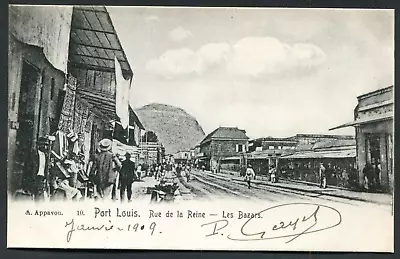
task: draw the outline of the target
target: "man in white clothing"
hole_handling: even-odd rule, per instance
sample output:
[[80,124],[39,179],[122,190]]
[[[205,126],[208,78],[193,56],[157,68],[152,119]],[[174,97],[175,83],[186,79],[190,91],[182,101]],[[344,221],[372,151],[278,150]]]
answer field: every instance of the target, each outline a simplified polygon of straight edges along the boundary
[[250,164],[248,164],[245,176],[245,180],[248,184],[248,187],[250,190],[251,186],[251,178],[252,180],[255,176],[255,173]]

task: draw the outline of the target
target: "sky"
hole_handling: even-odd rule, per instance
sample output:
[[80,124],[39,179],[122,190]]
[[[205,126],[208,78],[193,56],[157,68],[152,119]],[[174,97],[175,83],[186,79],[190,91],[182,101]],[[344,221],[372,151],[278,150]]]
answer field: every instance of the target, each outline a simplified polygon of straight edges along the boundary
[[250,138],[271,136],[286,137],[299,133],[342,134],[354,134],[354,127],[330,131],[329,129],[353,120],[353,112],[359,95],[394,84],[394,12],[390,10],[303,9],[229,8],[169,8],[147,7],[107,7],[117,33],[134,73],[130,99],[132,106],[136,108],[152,103],[162,103],[180,107],[196,118],[207,134],[219,126],[230,126],[245,129]]

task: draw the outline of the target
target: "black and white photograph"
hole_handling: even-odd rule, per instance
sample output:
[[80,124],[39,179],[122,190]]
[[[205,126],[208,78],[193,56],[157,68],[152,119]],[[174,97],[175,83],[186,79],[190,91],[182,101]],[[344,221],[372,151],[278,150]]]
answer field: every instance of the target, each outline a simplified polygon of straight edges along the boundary
[[8,52],[8,141],[7,168],[8,216],[8,247],[59,248],[213,250],[394,252],[394,10],[386,9],[160,7],[81,5],[9,5]]

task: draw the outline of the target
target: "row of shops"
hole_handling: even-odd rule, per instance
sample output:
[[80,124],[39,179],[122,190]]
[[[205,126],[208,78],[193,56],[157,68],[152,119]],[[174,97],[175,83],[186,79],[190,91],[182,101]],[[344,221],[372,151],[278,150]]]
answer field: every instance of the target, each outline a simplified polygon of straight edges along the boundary
[[[38,149],[38,140],[45,138],[50,144],[46,156],[51,163],[46,163],[45,174],[49,171],[51,166],[58,167],[61,173],[66,174],[66,161],[75,161],[87,165],[91,157],[95,154],[99,141],[104,138],[112,139],[115,151],[124,154],[129,151],[134,159],[139,159],[139,147],[141,132],[144,128],[134,111],[130,108],[127,100],[117,99],[122,95],[128,96],[133,75],[132,71],[106,8],[99,6],[9,6],[9,60],[8,73],[9,77],[8,96],[9,101],[8,112],[8,160],[7,164],[9,185],[9,190],[13,192],[20,188],[22,175],[28,168],[28,155]],[[116,112],[123,102],[126,108],[126,119]],[[128,121],[127,127],[122,126]]]
[[326,167],[327,184],[350,189],[365,189],[372,183],[376,191],[392,192],[394,184],[393,144],[394,94],[394,86],[389,86],[357,97],[358,103],[354,111],[354,121],[335,127],[330,130],[351,126],[355,128],[355,136],[310,134],[299,134],[286,138],[277,138],[269,137],[249,140],[242,129],[221,127],[208,134],[200,144],[195,156],[195,161],[207,170],[228,171],[244,173],[247,165],[251,164],[256,174],[267,176],[272,165],[278,169],[278,176],[285,179],[316,183],[319,182],[319,168],[321,163]]
[[[269,177],[269,171],[272,166],[276,167],[279,173],[279,177],[284,179],[318,183],[319,181],[319,167],[322,162],[328,169],[327,179],[328,184],[342,187],[353,188],[356,182],[354,177],[356,174],[356,142],[354,137],[350,138],[350,136],[318,135],[313,144],[309,144],[308,149],[301,144],[301,140],[294,148],[272,148],[265,150],[257,150],[234,157],[230,157],[221,159],[220,170],[234,171],[244,173],[246,166],[250,164],[257,175]],[[268,142],[272,143],[272,138],[269,138]],[[278,139],[277,143],[283,140]],[[326,138],[332,138],[327,141]]]

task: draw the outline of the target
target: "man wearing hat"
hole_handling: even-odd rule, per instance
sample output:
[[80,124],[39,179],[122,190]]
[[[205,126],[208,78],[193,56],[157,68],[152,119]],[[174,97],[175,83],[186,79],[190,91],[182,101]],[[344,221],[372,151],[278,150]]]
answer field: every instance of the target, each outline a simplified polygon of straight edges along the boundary
[[122,167],[120,171],[120,175],[119,182],[121,187],[120,190],[120,195],[121,201],[125,199],[125,190],[127,190],[127,197],[129,202],[131,200],[132,192],[132,185],[134,178],[135,164],[134,162],[130,160],[132,156],[128,152],[124,155],[126,159],[122,162]]
[[245,176],[245,180],[248,184],[248,189],[252,188],[251,187],[251,179],[255,177],[255,173],[250,164],[248,164],[247,167]]
[[45,198],[46,194],[46,172],[48,164],[48,159],[46,155],[50,142],[47,137],[39,137],[36,144],[37,147],[29,154],[28,154],[24,169],[22,180],[22,189],[29,193],[34,195],[35,200],[41,200]]
[[320,184],[320,188],[326,188],[326,169],[323,163],[321,161],[319,170]]
[[117,177],[118,171],[121,167],[121,164],[119,160],[116,155],[111,152],[112,145],[112,141],[109,139],[102,139],[99,144],[99,148],[100,152],[96,155],[91,170],[90,174],[94,176],[94,180],[97,187],[97,191],[101,198],[106,199],[110,196]]

